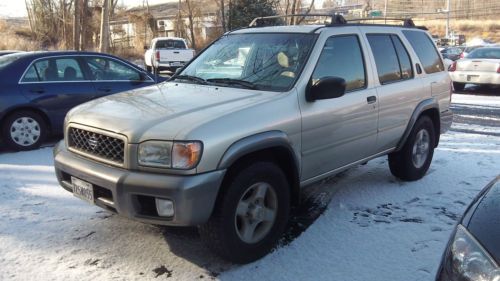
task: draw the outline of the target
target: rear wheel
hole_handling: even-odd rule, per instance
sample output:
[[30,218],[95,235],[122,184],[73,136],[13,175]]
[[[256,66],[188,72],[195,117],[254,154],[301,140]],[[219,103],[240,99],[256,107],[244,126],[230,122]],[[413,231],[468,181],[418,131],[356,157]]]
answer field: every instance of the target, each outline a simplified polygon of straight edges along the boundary
[[455,82],[453,82],[453,89],[456,91],[460,91],[464,90],[465,86],[465,83]]
[[200,235],[202,239],[210,249],[223,258],[236,263],[247,263],[258,259],[267,254],[274,246],[282,234],[288,219],[290,204],[290,191],[288,182],[282,170],[275,163],[265,162],[256,162],[245,167],[236,172],[225,184],[222,188],[223,192],[218,199],[212,216],[207,223],[199,228]]
[[5,142],[10,148],[18,151],[25,150],[30,150],[38,148],[45,139],[47,135],[47,126],[45,120],[37,113],[32,111],[22,110],[14,113],[7,117],[2,126],[2,135]]
[[427,171],[431,163],[435,145],[435,133],[432,120],[427,116],[421,116],[415,124],[403,147],[400,151],[389,154],[389,166],[392,174],[401,179],[407,181],[412,181],[417,180],[423,177]]

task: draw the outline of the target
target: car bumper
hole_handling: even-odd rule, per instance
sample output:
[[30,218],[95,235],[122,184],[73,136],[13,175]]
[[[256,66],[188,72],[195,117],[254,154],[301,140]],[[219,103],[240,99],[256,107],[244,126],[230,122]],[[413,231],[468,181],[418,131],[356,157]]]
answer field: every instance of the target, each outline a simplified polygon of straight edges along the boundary
[[453,112],[450,110],[446,110],[448,111],[441,112],[440,117],[441,126],[440,127],[440,133],[442,134],[449,130],[452,124],[453,118]]
[[500,85],[500,73],[492,72],[469,71],[453,71],[455,72],[450,72],[450,76],[452,81],[461,83],[482,84],[491,84]]
[[[203,224],[210,218],[225,171],[221,170],[197,175],[184,176],[148,173],[128,170],[113,167],[84,158],[68,151],[65,146],[64,142],[60,142],[54,149],[54,164],[57,178],[61,186],[69,192],[73,192],[71,177],[75,177],[93,185],[94,203],[98,206],[129,218],[152,224],[180,226],[194,226]],[[172,201],[174,206],[174,215],[170,217],[160,217],[156,210],[155,198],[167,199]]]

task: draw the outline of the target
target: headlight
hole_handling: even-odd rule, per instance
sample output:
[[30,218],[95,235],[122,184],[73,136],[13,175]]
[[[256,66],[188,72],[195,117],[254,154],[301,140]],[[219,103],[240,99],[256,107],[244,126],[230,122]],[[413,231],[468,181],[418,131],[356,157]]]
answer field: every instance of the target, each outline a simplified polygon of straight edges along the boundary
[[183,142],[157,141],[147,141],[139,144],[138,160],[139,164],[144,166],[164,168],[185,169],[185,170],[195,168],[199,161],[202,153],[202,143],[197,141]]
[[457,230],[452,242],[449,247],[447,256],[445,261],[444,268],[450,281],[500,281],[500,269],[493,259],[467,230],[462,225],[458,225]]

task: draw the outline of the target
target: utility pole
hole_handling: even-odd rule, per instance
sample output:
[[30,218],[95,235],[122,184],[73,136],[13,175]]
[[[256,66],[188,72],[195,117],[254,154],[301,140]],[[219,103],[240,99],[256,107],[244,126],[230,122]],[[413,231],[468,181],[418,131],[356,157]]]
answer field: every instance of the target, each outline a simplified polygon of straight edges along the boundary
[[384,17],[387,18],[387,10],[388,0],[385,0],[384,5]]
[[446,25],[446,38],[448,38],[449,40],[450,34],[449,26],[450,18],[450,0],[447,0],[447,5],[446,12],[447,16]]
[[104,0],[101,12],[101,19],[100,40],[100,52],[104,53],[108,52],[109,46],[109,0]]

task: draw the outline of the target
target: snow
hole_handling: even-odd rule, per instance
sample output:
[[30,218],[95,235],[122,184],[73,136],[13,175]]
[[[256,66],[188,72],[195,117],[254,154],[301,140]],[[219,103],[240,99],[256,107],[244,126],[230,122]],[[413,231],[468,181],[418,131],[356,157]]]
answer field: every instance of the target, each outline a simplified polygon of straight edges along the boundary
[[[304,232],[290,243],[282,245],[261,260],[244,266],[232,265],[217,258],[202,245],[194,228],[163,228],[136,222],[113,215],[79,200],[58,186],[54,173],[51,147],[35,151],[0,154],[0,280],[156,280],[160,279],[185,280],[215,279],[220,280],[381,280],[433,280],[442,253],[456,221],[476,194],[500,172],[500,137],[486,134],[500,131],[497,126],[486,130],[480,126],[468,126],[468,131],[478,133],[464,133],[459,131],[464,125],[459,123],[453,125],[452,130],[442,137],[429,172],[423,179],[413,182],[401,182],[390,174],[386,158],[378,158],[363,166],[356,167],[313,186],[318,203],[326,204],[324,213]],[[454,95],[454,102],[472,106],[500,106],[499,98]]]

